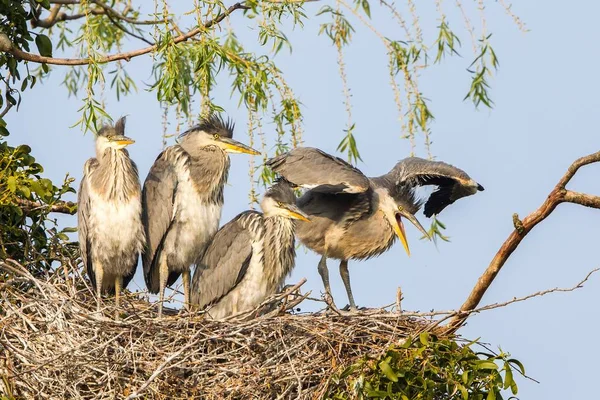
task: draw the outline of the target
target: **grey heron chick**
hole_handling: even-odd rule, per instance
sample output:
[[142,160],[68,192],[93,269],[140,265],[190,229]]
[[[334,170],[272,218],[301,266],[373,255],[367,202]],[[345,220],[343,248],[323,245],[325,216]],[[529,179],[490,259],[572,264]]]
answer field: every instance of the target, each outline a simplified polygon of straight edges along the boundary
[[298,206],[312,219],[310,224],[299,222],[296,231],[301,242],[322,256],[318,267],[327,295],[331,297],[329,278],[326,260],[332,258],[340,260],[340,273],[346,289],[351,309],[356,309],[350,283],[348,259],[366,259],[380,255],[391,247],[398,237],[409,256],[410,254],[403,219],[408,220],[427,236],[427,232],[414,216],[423,203],[414,196],[415,187],[434,184],[437,188],[424,203],[424,214],[428,217],[439,213],[446,207],[459,199],[484,189],[463,171],[446,163],[411,157],[401,160],[387,174],[369,179],[361,171],[339,158],[330,155],[318,149],[305,147],[296,149],[269,160],[267,164],[274,171],[293,183],[309,190],[297,201]]
[[142,255],[145,281],[149,291],[160,296],[159,315],[162,315],[165,288],[175,283],[179,276],[183,275],[185,306],[189,305],[190,275],[190,267],[203,252],[218,229],[224,197],[223,192],[228,176],[230,162],[228,153],[244,153],[256,155],[260,152],[232,139],[234,127],[233,123],[225,121],[217,115],[213,115],[179,136],[179,143],[169,147],[160,154],[154,163],[144,183],[142,199],[143,209],[142,220],[147,239],[147,245]]
[[295,255],[294,220],[308,221],[307,216],[295,204],[296,198],[291,185],[286,180],[279,180],[265,194],[261,204],[262,213],[255,211],[245,211],[237,216],[218,231],[195,270],[192,285],[192,303],[201,309],[208,307],[208,315],[215,319],[221,319],[240,312],[251,310],[262,303],[267,297],[277,292],[283,285],[285,279],[294,267]]
[[78,232],[81,257],[85,268],[94,288],[97,292],[99,310],[102,292],[115,293],[115,300],[118,308],[120,291],[128,285],[135,273],[139,256],[145,244],[145,238],[141,218],[142,211],[141,200],[141,188],[136,164],[131,160],[125,147],[135,141],[124,135],[125,121],[123,116],[114,126],[105,126],[99,130],[95,140],[96,150],[96,157],[88,159],[84,166],[84,172],[78,195]]

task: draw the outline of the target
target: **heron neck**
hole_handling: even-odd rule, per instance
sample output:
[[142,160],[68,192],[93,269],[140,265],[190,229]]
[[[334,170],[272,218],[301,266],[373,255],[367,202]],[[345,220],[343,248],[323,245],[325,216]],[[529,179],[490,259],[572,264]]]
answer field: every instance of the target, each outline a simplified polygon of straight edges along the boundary
[[265,247],[264,251],[265,261],[265,273],[270,287],[274,289],[279,289],[283,284],[286,278],[291,272],[294,266],[295,255],[294,222],[287,217],[277,216],[265,217]]
[[98,155],[98,167],[91,175],[89,180],[98,193],[103,193],[107,199],[127,200],[136,194],[139,195],[141,191],[139,181],[138,172],[136,167],[129,157],[129,153],[124,149],[118,149],[108,148],[102,153]]

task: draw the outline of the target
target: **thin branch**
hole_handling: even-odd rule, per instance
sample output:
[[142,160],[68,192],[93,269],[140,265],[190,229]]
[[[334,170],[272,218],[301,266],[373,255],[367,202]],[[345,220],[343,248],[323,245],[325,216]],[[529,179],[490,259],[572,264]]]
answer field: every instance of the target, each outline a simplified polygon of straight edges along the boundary
[[462,326],[471,313],[476,308],[497,275],[508,259],[528,233],[538,224],[548,217],[558,205],[564,202],[568,202],[594,208],[600,208],[600,197],[569,191],[565,187],[579,169],[583,166],[600,161],[600,152],[595,153],[581,158],[573,163],[540,207],[521,221],[516,214],[513,218],[515,228],[503,244],[487,268],[478,280],[467,299],[461,307],[457,314],[453,317],[445,328],[449,332],[453,333]]
[[587,273],[584,279],[580,281],[572,287],[568,288],[561,288],[557,287],[552,289],[548,289],[517,298],[516,297],[509,301],[498,303],[490,304],[470,311],[470,313],[476,313],[493,309],[504,307],[511,304],[528,300],[532,298],[537,297],[543,296],[550,293],[561,292],[570,292],[574,291],[583,287],[584,283],[586,283],[592,275],[600,270],[600,268],[596,268]]
[[[103,9],[99,10],[98,14],[103,14],[110,13],[116,18],[132,24],[143,25],[154,25],[160,23],[154,20],[138,20],[124,16],[125,12],[121,13],[109,6],[105,3],[98,0],[90,0],[89,2],[97,5]],[[50,4],[63,5],[79,5],[81,4],[80,0],[50,0]],[[124,9],[128,10],[129,6]]]
[[[0,51],[10,53],[17,58],[27,61],[55,65],[73,66],[89,64],[93,62],[90,58],[77,59],[67,58],[59,58],[47,57],[25,52],[15,47],[6,34],[0,34]],[[203,27],[194,29],[185,34],[174,38],[173,43],[176,44],[186,41],[202,32],[203,30],[208,29],[224,20],[229,15],[237,10],[246,10],[250,8],[238,2],[216,17],[206,22]],[[94,62],[101,63],[107,63],[119,60],[124,60],[128,61],[132,58],[149,53],[157,49],[157,44],[144,48],[128,52],[115,54],[99,58]]]
[[97,5],[106,11],[107,15],[112,14],[116,18],[123,21],[133,24],[144,25],[154,25],[158,22],[154,20],[148,20],[142,21],[131,18],[126,16],[122,13],[120,13],[116,10],[105,3],[101,1],[97,0],[91,0],[91,2]]
[[50,205],[40,203],[35,201],[24,199],[17,198],[16,201],[18,206],[22,208],[25,212],[29,212],[41,209],[49,209],[49,212],[61,213],[65,214],[74,215],[77,211],[77,203],[73,202],[65,201],[60,201],[54,204]]
[[130,31],[122,25],[116,20],[111,15],[111,13],[106,13],[107,18],[118,28],[125,33],[133,37],[143,41],[148,44],[150,45],[154,45],[154,43],[148,40],[142,36],[134,33]]

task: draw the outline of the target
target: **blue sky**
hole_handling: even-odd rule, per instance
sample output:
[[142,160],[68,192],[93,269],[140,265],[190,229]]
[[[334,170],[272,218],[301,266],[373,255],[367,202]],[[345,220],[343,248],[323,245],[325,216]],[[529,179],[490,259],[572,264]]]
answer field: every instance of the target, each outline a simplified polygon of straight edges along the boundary
[[[512,228],[511,215],[516,212],[522,217],[537,209],[574,159],[598,150],[598,89],[596,41],[600,34],[597,18],[600,6],[593,2],[570,2],[549,1],[516,3],[514,9],[532,31],[523,35],[495,2],[487,2],[488,27],[501,67],[491,83],[495,108],[475,110],[471,103],[462,101],[470,81],[465,69],[472,57],[468,36],[463,35],[462,58],[455,57],[424,72],[420,79],[421,89],[430,100],[436,119],[432,126],[434,155],[465,170],[487,190],[448,207],[440,216],[452,241],[437,245],[418,240],[420,234],[411,226],[406,227],[412,255],[409,259],[399,244],[377,259],[349,264],[355,299],[359,305],[373,307],[393,302],[398,285],[404,292],[403,308],[411,310],[450,309],[459,307]],[[473,316],[461,333],[503,348],[524,363],[529,374],[541,383],[519,379],[520,399],[583,398],[596,391],[592,387],[599,350],[588,339],[598,328],[599,280],[594,276],[585,288],[572,293],[550,295]],[[597,228],[600,222],[600,211],[566,204],[529,234],[504,267],[483,300],[484,305],[555,287],[570,287],[598,265]],[[386,173],[398,160],[409,155],[410,145],[401,135],[387,73],[384,50],[378,39],[357,24],[356,38],[346,54],[357,138],[364,162],[358,166],[370,176]],[[9,113],[10,144],[28,143],[51,179],[60,180],[68,172],[79,181],[84,161],[93,154],[93,137],[69,128],[78,118],[79,99],[68,98],[60,85],[65,70],[56,67],[50,80],[25,95],[20,111]],[[304,142],[334,154],[346,122],[334,49],[324,37],[316,37],[320,22],[316,20],[288,34],[295,48],[291,55],[282,54],[277,60],[304,106]],[[115,117],[128,114],[127,134],[138,141],[129,149],[143,179],[161,148],[162,113],[153,93],[145,92],[143,82],[150,82],[150,63],[148,57],[131,60],[129,70],[138,80],[139,92],[119,102],[108,96],[108,112]],[[248,155],[233,155],[222,224],[247,208]],[[321,293],[322,284],[316,269],[319,256],[301,248],[290,284],[306,276],[305,290]],[[238,123],[235,138],[246,142],[246,112],[228,100],[229,88],[221,84],[214,94]],[[576,190],[600,195],[599,165],[582,169],[569,186]],[[334,297],[341,307],[347,302],[336,262],[329,262]],[[423,26],[431,26],[436,16],[433,7],[421,7]],[[457,30],[462,22],[450,2],[444,4]],[[381,30],[400,36],[399,29],[382,19]],[[144,288],[140,269],[129,289]],[[308,15],[314,15],[318,5],[306,4]],[[60,223],[75,226],[75,218],[64,217]],[[247,23],[238,15],[232,25]],[[383,15],[374,4],[374,19]],[[418,217],[425,226],[430,222],[420,213]]]

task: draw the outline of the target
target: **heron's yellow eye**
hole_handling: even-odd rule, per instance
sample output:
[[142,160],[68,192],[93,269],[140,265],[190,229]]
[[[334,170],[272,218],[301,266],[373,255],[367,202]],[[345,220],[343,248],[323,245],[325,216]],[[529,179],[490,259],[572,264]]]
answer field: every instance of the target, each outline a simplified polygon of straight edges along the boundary
[[219,134],[215,134],[213,135],[214,139],[219,139],[220,135]]
[[399,205],[398,208],[399,211],[403,211],[403,206]]
[[283,205],[282,202],[277,202],[277,206],[280,207],[284,206]]

